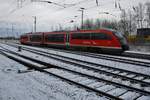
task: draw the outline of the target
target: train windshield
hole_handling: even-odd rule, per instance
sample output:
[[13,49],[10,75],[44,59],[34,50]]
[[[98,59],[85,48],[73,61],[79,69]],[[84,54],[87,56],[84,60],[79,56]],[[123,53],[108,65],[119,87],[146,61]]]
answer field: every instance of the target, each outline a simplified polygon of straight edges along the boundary
[[122,45],[128,44],[127,43],[127,41],[125,35],[120,32],[113,32],[116,36],[116,38],[117,36],[120,41]]
[[114,32],[115,35],[119,38],[124,38],[124,35],[120,32]]

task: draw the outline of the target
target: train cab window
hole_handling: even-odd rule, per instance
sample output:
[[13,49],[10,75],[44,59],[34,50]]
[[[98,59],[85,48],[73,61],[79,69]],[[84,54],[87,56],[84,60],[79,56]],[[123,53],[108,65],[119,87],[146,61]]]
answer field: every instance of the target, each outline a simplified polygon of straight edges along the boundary
[[125,36],[120,32],[112,32],[119,38],[123,38]]
[[30,41],[35,42],[41,41],[42,40],[42,36],[40,35],[31,35],[30,37]]
[[64,42],[64,34],[49,34],[45,36],[45,41],[50,42]]
[[91,35],[91,39],[94,40],[111,40],[111,36],[105,33],[92,33]]
[[90,39],[91,35],[90,37],[90,33],[73,33],[72,35],[72,39]]
[[126,36],[120,32],[113,32],[117,38],[118,38],[122,45],[123,44],[127,44]]

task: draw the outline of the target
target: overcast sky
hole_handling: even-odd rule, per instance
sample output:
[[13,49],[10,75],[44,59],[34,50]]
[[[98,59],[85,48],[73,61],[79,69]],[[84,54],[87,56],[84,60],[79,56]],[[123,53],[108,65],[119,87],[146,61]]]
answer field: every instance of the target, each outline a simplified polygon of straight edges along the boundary
[[[37,31],[50,31],[51,28],[59,25],[68,26],[73,26],[71,25],[76,24],[80,25],[81,19],[81,11],[77,11],[81,8],[79,7],[83,7],[87,10],[84,11],[84,19],[91,18],[95,19],[96,18],[102,19],[117,20],[120,18],[120,11],[118,3],[121,7],[123,9],[132,9],[133,6],[137,6],[139,2],[144,3],[150,1],[148,0],[98,0],[98,5],[97,7],[96,0],[45,0],[47,1],[51,1],[58,4],[63,5],[65,4],[65,8],[61,6],[56,5],[52,3],[52,4],[47,3],[43,2],[30,2],[33,1],[45,1],[43,0],[21,0],[24,1],[21,6],[20,2],[18,5],[17,2],[19,0],[0,0],[0,24],[2,28],[3,26],[11,28],[13,26],[10,24],[14,24],[14,26],[13,27],[17,29],[20,28],[27,28],[29,32],[30,31],[32,30],[33,22],[33,16],[37,16]],[[102,12],[108,12],[113,15],[111,15],[103,14]],[[70,23],[71,19],[72,20],[76,21],[74,23]],[[115,1],[118,7],[116,9],[115,5]],[[73,6],[72,4],[77,4]],[[76,16],[78,17],[73,17]]]

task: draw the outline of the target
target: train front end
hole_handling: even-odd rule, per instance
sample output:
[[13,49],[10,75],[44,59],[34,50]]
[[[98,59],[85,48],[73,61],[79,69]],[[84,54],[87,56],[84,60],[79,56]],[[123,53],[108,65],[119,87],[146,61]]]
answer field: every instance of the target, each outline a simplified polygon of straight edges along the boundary
[[123,51],[129,50],[129,46],[127,40],[127,39],[124,34],[123,34],[120,32],[113,32],[114,34],[117,38],[120,43],[122,50]]

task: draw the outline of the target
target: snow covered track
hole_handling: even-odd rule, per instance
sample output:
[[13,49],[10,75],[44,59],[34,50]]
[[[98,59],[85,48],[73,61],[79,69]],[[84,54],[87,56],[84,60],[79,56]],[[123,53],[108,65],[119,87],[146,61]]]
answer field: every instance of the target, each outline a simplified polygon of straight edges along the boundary
[[[56,49],[49,48],[52,50],[63,52],[74,54],[81,55],[89,57],[91,57],[95,58],[108,60],[118,62],[131,64],[136,65],[147,67],[150,67],[150,62],[146,62],[141,60],[139,60],[132,58],[121,57],[109,55],[99,54],[92,53],[86,52],[71,51],[64,50]],[[132,55],[131,53],[127,54],[128,52],[122,55],[126,55],[127,56],[128,55],[130,57],[129,55]],[[16,46],[19,44],[10,44],[8,45]],[[146,57],[149,56],[150,56],[150,55],[143,54],[143,56],[146,56]],[[135,55],[136,57],[136,55],[134,52],[133,55]],[[139,56],[141,56],[140,54]]]
[[[111,95],[101,91],[88,86],[84,85],[81,83],[79,83],[75,81],[71,80],[67,78],[62,77],[61,75],[57,75],[58,73],[55,74],[50,72],[46,70],[43,70],[46,68],[44,67],[45,68],[36,66],[34,64],[26,62],[26,61],[21,60],[17,57],[9,55],[9,54],[3,52],[9,52],[10,54],[10,52],[14,54],[13,52],[0,49],[2,50],[0,51],[1,53],[9,58],[14,60],[32,69],[37,70],[41,72],[43,72],[57,77],[62,79],[66,81],[74,84],[79,86],[80,87],[84,88],[88,90],[93,91],[100,95],[103,95],[111,99],[118,100],[123,100],[121,98]],[[46,63],[48,69],[50,65],[50,68],[52,68],[52,66],[55,68],[57,68],[68,71],[69,73],[69,71],[75,73],[76,74],[80,74],[80,73],[70,70],[59,67],[51,65],[48,64],[48,66]],[[81,74],[82,76],[80,77],[83,77],[87,75]],[[27,59],[29,57],[23,57]],[[40,60],[39,62],[41,63]],[[31,60],[30,58],[29,60]]]
[[150,53],[146,53],[136,52],[131,51],[127,51],[123,53],[123,56],[130,57],[130,56],[136,58],[146,59],[150,59]]
[[[91,62],[84,60],[76,58],[65,56],[65,53],[63,56],[59,54],[55,53],[48,52],[47,50],[39,50],[36,48],[27,47],[25,46],[26,47],[22,46],[22,49],[35,53],[39,53],[38,54],[47,56],[47,54],[59,57],[62,57],[61,59],[61,61],[63,57],[64,60],[64,58],[70,60],[83,62],[87,64],[91,64],[93,67],[93,65],[97,66],[101,66],[103,68],[108,68],[106,70],[110,69],[116,71],[122,71],[119,73],[123,72],[127,72],[129,74],[135,74],[137,76],[142,76],[146,73],[142,74],[131,71],[118,68],[105,65]],[[149,63],[150,63],[149,61],[150,61],[150,60],[145,61],[143,59],[142,61],[140,60],[137,61],[141,62],[145,64],[146,62],[147,65],[150,65]],[[10,45],[17,48],[19,47],[15,45],[14,45]],[[126,61],[124,60],[131,60],[127,58],[122,60]],[[72,53],[71,51],[71,54],[69,50],[69,52],[71,55]],[[136,58],[135,63],[137,60]],[[91,57],[94,58],[96,57]],[[132,60],[134,61],[133,58]],[[135,65],[134,67],[136,67]],[[147,77],[146,75],[145,77]],[[57,59],[58,61],[58,58]]]
[[[34,53],[44,56],[55,59],[55,60],[60,61],[65,63],[69,63],[69,64],[73,65],[86,69],[91,70],[95,72],[99,72],[103,74],[110,75],[116,77],[118,77],[122,79],[126,79],[131,81],[139,83],[143,85],[147,85],[150,86],[150,82],[141,81],[141,80],[135,78],[140,77],[142,77],[142,79],[150,79],[150,76],[148,75],[143,74],[130,71],[121,69],[115,68],[108,66],[103,65],[90,62],[80,60],[76,59],[63,56],[50,53],[49,53],[42,51],[34,49],[29,48],[31,49],[29,49],[24,47],[23,49],[31,52]],[[115,73],[112,72],[116,72],[114,71],[119,71],[119,73],[123,73],[126,74],[124,75],[119,75],[121,74]],[[130,75],[129,74],[131,75],[131,73],[134,78],[132,78],[125,76],[126,75]],[[91,67],[92,66],[94,67]]]
[[[48,55],[46,56],[58,61],[63,61],[66,63],[67,63],[71,64],[75,66],[75,69],[73,69],[70,67],[64,67],[52,65],[46,62],[32,58],[26,56],[15,52],[11,52],[11,53],[16,54],[21,57],[23,57],[32,61],[34,61],[37,63],[39,63],[46,66],[50,66],[51,68],[55,68],[55,70],[53,72],[54,74],[61,75],[64,77],[73,76],[76,78],[74,79],[81,79],[77,82],[82,83],[82,82],[84,79],[85,78],[89,80],[90,81],[84,81],[88,86],[92,87],[92,84],[96,84],[97,85],[93,87],[97,87],[99,90],[103,90],[104,93],[108,93],[116,97],[121,97],[119,98],[125,99],[127,94],[132,95],[130,94],[135,95],[131,98],[134,99],[139,99],[145,96],[150,96],[149,87],[150,89],[149,83],[147,82],[142,81],[139,79],[136,80],[138,74],[136,75],[130,75],[134,77],[130,78],[128,78],[124,75],[120,75],[120,76],[117,74],[113,74],[114,70],[107,68],[105,70],[103,66],[103,70],[97,69],[99,68],[91,67],[91,65],[94,66],[97,66],[93,64],[81,61],[80,62],[76,60],[75,62],[72,61],[70,61],[74,59],[67,60],[67,58],[60,57],[56,55],[51,56],[50,54]],[[39,54],[44,57],[47,54],[41,51],[31,50],[31,49],[29,50],[33,52],[31,53],[37,53],[39,56]],[[116,78],[114,77],[121,78],[122,83],[117,82],[113,81]],[[140,74],[141,77],[149,79],[149,77],[148,75],[142,76],[142,74]],[[123,84],[126,81],[130,81],[130,84],[127,85]],[[105,74],[105,78],[99,77],[103,75],[104,76]],[[109,80],[110,77],[108,76],[114,76]],[[117,91],[119,89],[121,92],[114,92]],[[65,74],[66,75],[62,75],[61,72]],[[90,75],[86,73],[90,73],[92,75]],[[139,88],[138,85],[141,85]],[[104,67],[108,67],[110,66],[106,66]],[[108,71],[106,70],[110,70],[110,72]],[[93,71],[93,73],[91,72],[89,71]],[[84,70],[85,68],[86,70],[86,71]],[[90,66],[88,65],[91,64]],[[83,71],[78,71],[81,70]],[[61,73],[56,73],[59,72]],[[44,70],[43,68],[42,70]],[[47,68],[46,70],[48,70]],[[129,74],[131,74],[130,72]],[[60,60],[61,59],[63,60]],[[55,71],[56,70],[58,71]]]
[[125,63],[134,64],[134,65],[138,65],[146,67],[150,67],[150,62],[146,62],[135,60],[122,58],[109,55],[98,54],[85,52],[71,52],[73,51],[60,50],[56,49],[56,50],[69,53],[75,54],[82,55],[86,56],[100,59],[104,59],[114,61]]

